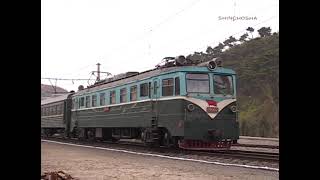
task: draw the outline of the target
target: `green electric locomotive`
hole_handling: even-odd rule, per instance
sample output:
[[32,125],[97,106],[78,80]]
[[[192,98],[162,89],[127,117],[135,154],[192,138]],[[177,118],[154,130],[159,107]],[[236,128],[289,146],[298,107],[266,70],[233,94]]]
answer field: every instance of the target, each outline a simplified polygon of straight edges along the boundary
[[[155,69],[140,73],[136,72],[129,72],[101,81],[90,87],[80,89],[69,98],[72,99],[72,106],[70,119],[65,120],[65,128],[67,136],[74,136],[85,139],[117,140],[124,139],[139,139],[146,144],[156,146],[174,146],[186,149],[205,150],[230,149],[232,143],[236,143],[239,138],[239,125],[237,117],[236,92],[236,75],[233,70],[221,67],[221,64],[214,61],[197,65],[182,63],[177,58],[170,63],[168,62],[163,66],[159,66]],[[69,112],[67,108],[65,112]]]

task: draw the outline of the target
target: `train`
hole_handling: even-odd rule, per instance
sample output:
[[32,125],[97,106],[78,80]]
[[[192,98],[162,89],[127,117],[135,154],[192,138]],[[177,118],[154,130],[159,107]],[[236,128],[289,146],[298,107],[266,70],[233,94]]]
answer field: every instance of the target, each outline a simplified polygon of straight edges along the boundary
[[154,69],[142,72],[128,72],[97,82],[93,85],[86,87],[80,86],[77,92],[72,91],[66,94],[41,101],[41,133],[45,136],[51,136],[59,134],[66,138],[76,138],[88,140],[117,141],[124,139],[137,139],[149,146],[158,146],[175,147],[194,150],[217,150],[228,149],[239,140],[239,128],[236,89],[236,74],[234,70],[222,67],[222,63],[216,59],[211,61],[195,65],[182,58],[167,58],[164,65],[159,65]]

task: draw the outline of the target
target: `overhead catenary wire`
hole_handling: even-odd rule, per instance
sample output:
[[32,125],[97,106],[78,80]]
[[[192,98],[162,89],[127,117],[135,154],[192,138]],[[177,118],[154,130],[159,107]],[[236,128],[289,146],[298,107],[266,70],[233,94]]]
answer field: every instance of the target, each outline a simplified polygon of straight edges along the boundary
[[94,80],[92,79],[74,79],[60,78],[40,78],[42,79],[55,80],[66,80],[77,81],[90,80]]
[[[160,27],[160,26],[169,21],[175,17],[179,15],[183,12],[190,8],[200,1],[202,0],[196,0],[194,1],[193,1],[189,4],[183,8],[176,12],[168,16],[158,23],[150,28],[148,28],[144,33],[143,31],[142,35],[138,36],[129,42],[126,42],[126,45],[121,45],[115,48],[109,53],[109,57],[115,54],[120,50],[122,50],[125,48],[130,46],[131,44],[143,39],[145,39],[147,36],[148,35],[155,32],[156,28]],[[151,50],[151,44],[149,44],[149,46]]]

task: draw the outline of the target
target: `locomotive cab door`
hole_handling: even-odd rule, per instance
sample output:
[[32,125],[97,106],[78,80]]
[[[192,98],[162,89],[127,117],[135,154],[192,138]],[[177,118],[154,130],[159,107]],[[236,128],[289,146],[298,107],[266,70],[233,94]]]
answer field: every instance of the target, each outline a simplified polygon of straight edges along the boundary
[[160,85],[159,80],[160,79],[156,78],[154,80],[153,78],[152,88],[153,86],[152,90],[151,94],[153,95],[151,96],[153,100],[157,100],[160,96]]
[[152,90],[151,95],[152,93],[152,110],[154,113],[153,117],[157,122],[158,116],[158,99],[160,96],[160,85],[159,81],[160,82],[158,78],[154,78],[156,79],[153,79],[152,84],[152,88],[153,86]]

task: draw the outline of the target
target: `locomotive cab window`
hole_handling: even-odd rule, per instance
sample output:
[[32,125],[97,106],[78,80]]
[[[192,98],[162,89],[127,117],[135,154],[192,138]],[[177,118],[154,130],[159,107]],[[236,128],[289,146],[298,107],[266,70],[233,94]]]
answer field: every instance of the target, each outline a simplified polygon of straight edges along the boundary
[[126,88],[122,88],[121,90],[120,88],[120,103],[123,103],[127,101],[127,89]]
[[232,76],[230,75],[215,75],[213,76],[214,88],[214,92],[215,94],[232,95],[234,94],[233,89],[234,89],[233,86]]
[[166,79],[162,80],[162,96],[172,96],[173,94],[173,85],[174,87],[173,82],[173,78],[168,78],[170,79]]
[[148,83],[142,83],[144,84],[140,84],[140,97],[144,97],[149,96],[149,90]]
[[186,84],[187,88],[187,92],[192,93],[209,93],[209,88],[210,90],[209,83],[209,75],[207,74],[195,74],[191,73],[193,74],[188,74],[186,75],[186,79],[187,83]]
[[130,101],[136,101],[137,99],[137,86],[131,86],[130,89]]
[[116,102],[116,91],[110,91],[110,104],[115,104]]

